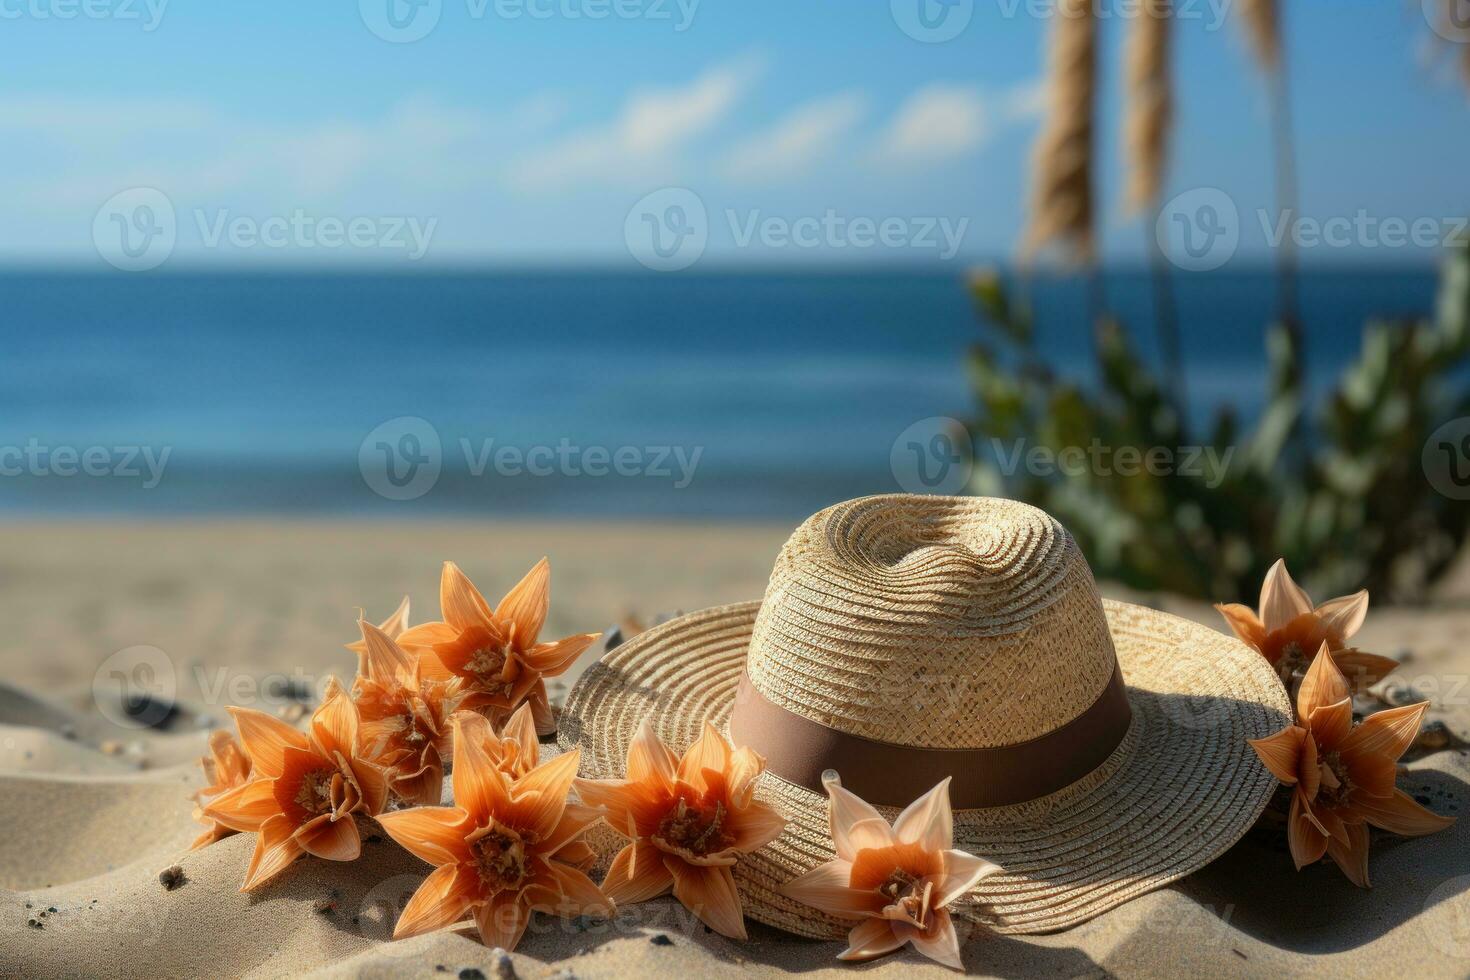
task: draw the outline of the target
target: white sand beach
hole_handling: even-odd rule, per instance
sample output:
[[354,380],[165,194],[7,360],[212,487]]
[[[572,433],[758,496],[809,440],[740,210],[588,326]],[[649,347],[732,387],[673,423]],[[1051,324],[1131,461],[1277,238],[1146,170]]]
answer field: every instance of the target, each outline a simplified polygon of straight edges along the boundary
[[[625,620],[759,597],[788,527],[769,525],[218,522],[153,524],[98,521],[10,525],[0,563],[0,685],[0,976],[289,976],[605,977],[778,975],[953,976],[908,950],[859,967],[835,962],[840,945],[808,942],[756,925],[743,945],[710,933],[670,899],[625,909],[614,922],[538,920],[509,957],[484,947],[468,925],[401,943],[387,942],[397,909],[430,869],[364,822],[364,855],[352,865],[304,859],[255,895],[237,892],[253,843],[246,834],[194,852],[190,800],[209,727],[228,723],[227,705],[241,704],[298,717],[326,675],[350,676],[356,610],[380,620],[410,591],[416,622],[436,617],[439,563],[452,558],[489,594],[498,595],[544,554],[553,565],[549,635],[601,630]],[[1294,872],[1282,833],[1257,829],[1209,868],[1062,934],[1025,937],[972,934],[963,946],[968,973],[1003,977],[1198,976],[1470,976],[1470,824],[1463,822],[1426,838],[1373,837],[1371,892],[1355,889],[1329,863]],[[1426,609],[1371,609],[1358,645],[1405,661],[1387,684],[1396,698],[1407,685],[1431,697],[1441,742],[1415,753],[1399,786],[1442,814],[1470,813],[1470,577],[1459,573]],[[155,729],[120,726],[100,709],[93,690],[115,691],[114,679],[97,674],[115,653],[141,645],[161,651],[176,683],[176,710]],[[1208,604],[1128,595],[1223,629]],[[591,652],[552,691],[554,700],[596,654]]]

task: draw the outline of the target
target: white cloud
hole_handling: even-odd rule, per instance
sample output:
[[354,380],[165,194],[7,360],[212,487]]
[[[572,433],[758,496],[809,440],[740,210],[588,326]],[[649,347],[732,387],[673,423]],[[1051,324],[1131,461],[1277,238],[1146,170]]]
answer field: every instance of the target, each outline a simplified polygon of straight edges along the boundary
[[768,128],[743,140],[730,153],[722,168],[727,177],[737,180],[771,181],[786,179],[807,169],[860,121],[866,110],[866,101],[860,93],[848,92],[816,99],[797,107]]
[[723,122],[764,70],[759,60],[747,59],[711,68],[683,86],[648,88],[632,91],[614,120],[573,132],[517,159],[508,170],[509,179],[520,187],[549,188],[587,180],[618,182],[647,176],[649,169],[668,170],[690,142]]
[[1038,83],[1027,82],[995,94],[988,94],[978,86],[937,83],[921,88],[902,103],[880,137],[875,155],[879,162],[941,164],[977,151],[991,139],[1001,125],[1019,122],[1039,114],[1045,93]]

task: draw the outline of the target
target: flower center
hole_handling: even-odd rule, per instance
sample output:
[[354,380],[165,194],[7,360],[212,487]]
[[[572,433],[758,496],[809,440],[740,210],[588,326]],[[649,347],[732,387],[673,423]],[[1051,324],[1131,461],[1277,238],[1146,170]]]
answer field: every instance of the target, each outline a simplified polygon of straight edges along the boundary
[[[1319,764],[1324,773],[1318,792],[1318,801],[1328,807],[1337,807],[1347,805],[1355,788],[1346,765],[1343,761],[1339,752],[1334,751],[1323,756]],[[1332,778],[1326,778],[1329,772]]]
[[338,775],[334,770],[324,768],[310,771],[303,775],[294,800],[305,811],[315,814],[330,812],[333,808],[332,799],[332,788],[334,780]]
[[514,890],[520,887],[526,876],[526,846],[521,837],[505,828],[497,828],[489,831],[470,846],[476,867],[482,881],[490,891]]
[[918,889],[919,879],[902,867],[896,867],[877,890],[891,905],[897,905],[917,925],[923,929],[928,910],[928,889]]
[[1307,667],[1306,657],[1299,643],[1292,641],[1283,646],[1277,664],[1278,674],[1285,680],[1289,680],[1297,672]]
[[659,824],[657,836],[673,847],[687,851],[696,856],[705,856],[728,848],[734,839],[723,829],[726,813],[723,803],[717,800],[711,808],[692,805],[681,796],[676,806],[667,813]]

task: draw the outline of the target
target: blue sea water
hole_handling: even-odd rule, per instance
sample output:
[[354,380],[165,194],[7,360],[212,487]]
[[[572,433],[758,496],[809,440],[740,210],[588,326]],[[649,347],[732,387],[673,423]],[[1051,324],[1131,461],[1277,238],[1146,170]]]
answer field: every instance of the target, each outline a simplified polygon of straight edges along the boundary
[[[116,274],[17,272],[0,275],[0,511],[33,513],[282,513],[430,516],[444,513],[760,517],[797,518],[839,498],[898,489],[888,460],[896,436],[917,420],[972,412],[962,356],[982,336],[961,281],[953,272],[745,273],[658,276],[593,272]],[[1271,316],[1275,281],[1267,270],[1176,279],[1192,413],[1200,419],[1227,402],[1248,418],[1259,408],[1264,382],[1263,326]],[[1434,307],[1433,269],[1308,271],[1301,286],[1313,378],[1323,383],[1355,356],[1363,324],[1371,316],[1427,315]],[[424,419],[440,442],[440,472],[429,490],[402,501],[375,492],[362,466],[377,450],[363,441],[383,424],[404,417]],[[1060,372],[1088,378],[1085,284],[1048,278],[1023,287],[1036,310],[1040,342]],[[1106,276],[1107,298],[1147,356],[1154,357],[1150,281],[1141,271]],[[599,449],[632,469],[669,472],[594,475]],[[420,423],[392,423],[388,442],[412,456],[426,447],[400,438]],[[545,476],[526,473],[534,447],[548,447],[557,460]],[[522,467],[495,464],[497,451],[522,454]],[[163,462],[161,478],[150,487],[148,456]],[[92,451],[92,475],[79,465]]]

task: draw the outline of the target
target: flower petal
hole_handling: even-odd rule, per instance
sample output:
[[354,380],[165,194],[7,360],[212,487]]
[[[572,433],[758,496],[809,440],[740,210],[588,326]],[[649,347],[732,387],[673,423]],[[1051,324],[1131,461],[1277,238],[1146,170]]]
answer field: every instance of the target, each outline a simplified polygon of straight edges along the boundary
[[1328,840],[1327,853],[1354,885],[1363,888],[1370,887],[1368,867],[1369,845],[1369,836],[1366,824],[1345,826],[1346,843],[1334,836]]
[[1351,648],[1333,651],[1332,657],[1339,669],[1347,679],[1353,692],[1363,692],[1383,678],[1394,672],[1400,665],[1397,660]]
[[211,819],[233,830],[244,832],[258,832],[265,821],[282,811],[275,797],[273,779],[260,778],[226,791],[215,797],[202,807],[203,813]]
[[349,770],[361,794],[361,811],[370,816],[375,816],[383,811],[387,805],[388,789],[388,776],[378,765],[354,757],[338,758]]
[[537,644],[519,656],[521,660],[527,667],[545,677],[553,677],[565,672],[591,644],[601,637],[600,632],[571,636],[557,641]]
[[847,861],[855,860],[857,851],[866,848],[886,847],[896,843],[897,839],[888,823],[872,806],[841,786],[840,778],[834,773],[824,774],[823,783],[829,795],[829,821],[833,840],[838,857]]
[[436,763],[422,767],[418,772],[396,777],[390,780],[390,789],[404,803],[416,806],[438,806],[442,802],[444,774],[442,764]]
[[1419,732],[1423,716],[1429,706],[1428,701],[1379,711],[1369,716],[1350,733],[1340,746],[1341,751],[1348,756],[1363,754],[1380,756],[1397,761],[1413,743]]
[[672,791],[679,763],[673,754],[658,737],[649,721],[644,720],[629,746],[627,758],[627,780],[642,783],[653,782],[658,789]]
[[951,849],[944,852],[945,874],[938,887],[934,902],[937,908],[947,906],[972,888],[982,879],[1003,870],[1000,865],[986,859],[958,850]]
[[942,851],[951,847],[953,840],[953,816],[949,796],[951,777],[947,777],[909,806],[894,821],[893,832],[901,843],[917,845],[927,851]]
[[517,946],[529,923],[531,914],[529,907],[522,902],[519,894],[512,892],[502,892],[475,910],[475,920],[483,942],[486,946],[511,951]]
[[337,752],[349,757],[356,753],[358,714],[356,706],[333,678],[328,684],[327,693],[321,706],[312,714],[311,725],[313,736],[329,758]]
[[1297,701],[1297,714],[1300,719],[1310,718],[1312,711],[1318,707],[1332,705],[1351,696],[1350,687],[1333,658],[1321,654],[1329,650],[1325,641],[1313,659],[1298,690]]
[[646,794],[641,784],[626,780],[591,780],[579,778],[573,781],[576,792],[585,805],[602,808],[606,813],[606,819],[614,831],[632,837],[639,836],[637,815],[647,804]]
[[416,660],[399,646],[385,631],[365,621],[358,621],[363,640],[363,651],[360,663],[360,672],[369,679],[382,684],[411,676]]
[[771,806],[756,802],[752,802],[742,809],[732,809],[729,814],[728,825],[733,837],[731,845],[735,850],[745,853],[753,852],[780,836],[787,823],[787,819]]
[[821,865],[810,871],[781,885],[778,889],[779,893],[818,910],[837,917],[850,919],[878,914],[886,901],[875,889],[855,889],[850,885],[852,865],[848,862],[838,859]]
[[634,904],[652,899],[668,892],[673,884],[673,876],[663,862],[661,853],[654,845],[646,843],[632,843],[623,848],[615,857],[602,883],[604,896],[618,905]]
[[517,826],[534,832],[538,838],[547,838],[556,829],[564,813],[580,760],[580,749],[573,749],[558,757],[540,765],[515,781],[509,788]]
[[1352,703],[1350,698],[1345,698],[1333,704],[1316,708],[1307,716],[1307,724],[1316,747],[1320,753],[1328,753],[1337,750],[1348,737],[1352,729]]
[[474,896],[459,868],[454,865],[445,865],[430,873],[407,903],[397,921],[393,935],[394,939],[404,939],[441,929],[463,919]]
[[1358,797],[1354,799],[1354,809],[1370,823],[1387,831],[1404,836],[1419,836],[1447,828],[1455,822],[1455,818],[1442,816],[1422,806],[1401,790],[1395,790],[1391,797],[1383,798]]
[[727,790],[732,804],[737,807],[747,806],[753,796],[755,780],[764,769],[765,759],[748,747],[741,746],[732,754],[729,771],[727,775]]
[[260,830],[253,855],[240,891],[247,892],[259,887],[278,875],[305,852],[292,836],[293,827],[289,819],[282,814],[265,821]]
[[1299,790],[1293,793],[1288,818],[1288,843],[1295,866],[1298,870],[1321,859],[1326,851],[1328,838],[1313,818],[1309,807]]
[[380,814],[376,819],[379,824],[390,837],[416,857],[432,865],[443,865],[467,862],[472,858],[464,837],[474,829],[464,810],[457,807],[430,807],[424,806]]
[[733,939],[745,940],[747,936],[740,898],[729,866],[694,866],[676,857],[666,855],[664,863],[673,877],[673,893],[678,900],[714,931]]
[[1341,643],[1356,633],[1366,618],[1369,602],[1369,592],[1365,589],[1355,594],[1330,600],[1317,607],[1315,611],[1323,625],[1336,640]]
[[549,606],[549,561],[544,556],[505,596],[496,608],[495,616],[500,622],[514,624],[514,640],[518,649],[528,650],[535,644],[545,620]]
[[877,918],[867,919],[852,929],[848,935],[848,947],[837,955],[838,960],[851,961],[859,961],[871,959],[885,954],[902,947],[908,940],[908,936],[900,936],[894,928],[895,924],[892,920]]
[[932,912],[932,919],[927,929],[922,930],[914,929],[908,938],[918,952],[927,957],[944,965],[960,971],[964,970],[958,937],[951,917],[947,911],[941,908]]
[[1313,605],[1309,597],[1292,579],[1286,567],[1284,559],[1278,559],[1272,566],[1264,580],[1259,600],[1259,618],[1268,633],[1278,629],[1300,614],[1313,612]]
[[539,762],[539,743],[536,725],[530,705],[526,704],[517,709],[510,717],[502,729],[499,737],[503,740],[512,740],[517,744],[518,758],[528,767],[534,768]]
[[550,875],[555,883],[555,890],[559,893],[555,903],[547,907],[533,902],[533,909],[554,913],[566,919],[584,915],[601,918],[610,917],[614,909],[613,903],[582,870],[554,861],[549,863]]
[[542,840],[538,847],[542,854],[565,860],[559,853],[561,849],[575,841],[588,829],[602,819],[603,811],[599,808],[568,801],[560,820],[553,831]]
[[457,632],[479,627],[487,629],[498,635],[503,635],[496,625],[487,603],[479,591],[454,562],[446,561],[443,567],[440,586],[440,599],[442,619]]
[[262,777],[277,778],[283,770],[283,752],[288,746],[304,750],[309,749],[309,739],[304,733],[279,719],[258,710],[231,706],[230,711],[236,721],[242,745],[252,762],[254,772]]
[[1246,606],[1238,604],[1216,604],[1215,608],[1224,618],[1236,636],[1257,651],[1263,650],[1267,632],[1253,610]]
[[355,820],[350,816],[335,820],[327,820],[311,830],[297,835],[297,841],[306,852],[323,859],[337,861],[354,861],[361,855],[361,840]]
[[510,803],[510,792],[504,776],[494,765],[479,742],[465,734],[463,721],[457,714],[454,725],[454,749],[452,774],[452,787],[456,806],[470,814],[476,825],[484,825],[491,815],[505,812]]
[[730,744],[712,724],[705,722],[700,738],[685,752],[678,765],[677,778],[692,785],[702,791],[708,788],[702,771],[708,769],[722,774],[726,771],[733,750]]
[[1298,779],[1298,769],[1302,751],[1302,742],[1308,735],[1306,730],[1293,724],[1266,738],[1247,740],[1261,761],[1279,781],[1288,785],[1294,785]]

